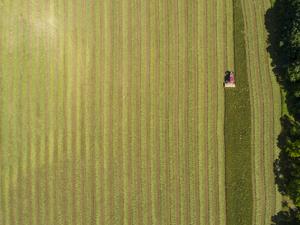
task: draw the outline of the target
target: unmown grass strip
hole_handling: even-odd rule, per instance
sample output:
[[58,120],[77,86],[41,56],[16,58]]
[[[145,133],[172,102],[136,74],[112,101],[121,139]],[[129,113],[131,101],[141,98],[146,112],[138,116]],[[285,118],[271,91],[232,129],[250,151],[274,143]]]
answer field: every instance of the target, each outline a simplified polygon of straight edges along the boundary
[[251,178],[252,174],[251,161],[251,111],[249,90],[246,55],[246,48],[244,38],[244,21],[242,11],[241,0],[233,0],[234,20],[234,54],[235,70],[237,86],[235,89],[229,89],[225,90],[225,126],[224,128],[226,156],[226,190],[227,208],[226,212],[228,225],[243,224],[251,224],[252,220],[252,185]]

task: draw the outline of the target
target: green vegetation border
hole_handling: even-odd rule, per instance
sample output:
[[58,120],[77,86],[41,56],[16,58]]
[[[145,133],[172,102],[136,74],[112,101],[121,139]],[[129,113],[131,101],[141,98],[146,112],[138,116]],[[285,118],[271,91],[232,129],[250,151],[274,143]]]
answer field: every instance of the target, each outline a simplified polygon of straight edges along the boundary
[[225,89],[225,123],[224,128],[226,156],[226,198],[227,206],[226,210],[227,214],[227,224],[230,225],[247,225],[252,224],[252,209],[253,205],[252,182],[251,149],[251,110],[247,68],[246,49],[244,35],[244,20],[242,10],[242,5],[241,0],[233,0],[234,12],[234,48],[235,70],[237,87],[233,89]]

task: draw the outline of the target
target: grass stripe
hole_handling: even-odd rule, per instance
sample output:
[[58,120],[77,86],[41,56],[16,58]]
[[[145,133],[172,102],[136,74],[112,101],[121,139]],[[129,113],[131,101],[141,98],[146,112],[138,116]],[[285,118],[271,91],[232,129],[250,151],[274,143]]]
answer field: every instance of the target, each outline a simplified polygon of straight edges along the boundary
[[[124,138],[123,147],[124,149],[128,149],[130,145],[129,136],[129,126],[128,128],[129,120],[129,94],[128,96],[129,90],[129,82],[128,82],[130,74],[129,67],[129,53],[130,55],[129,48],[130,33],[129,20],[129,6],[128,2],[124,1],[122,6],[123,8],[123,20],[122,27],[123,57],[122,64],[123,76],[122,81],[123,91],[122,96],[123,94],[123,103],[125,107],[122,108],[122,116],[123,114],[122,126],[123,140]],[[123,208],[124,214],[124,224],[126,225],[131,223],[130,221],[129,208],[131,207],[129,203],[130,194],[129,177],[129,163],[128,165],[129,157],[129,152],[125,151],[123,159],[124,162],[123,167],[125,178],[123,182],[124,202]]]
[[[256,180],[256,186],[258,191],[255,189],[258,201],[256,204],[257,204],[256,211],[260,210],[260,211],[255,213],[256,217],[257,223],[264,223],[264,219],[265,203],[264,184],[265,180],[263,166],[262,168],[264,158],[263,145],[264,140],[265,136],[263,134],[264,125],[259,120],[261,117],[260,118],[254,117],[258,119],[259,130],[256,135],[257,135],[257,140],[260,140],[257,144],[261,145],[257,148],[261,151],[262,148],[262,154],[256,154],[256,151],[254,151],[255,157],[255,168],[257,168],[257,176],[255,176]],[[263,114],[263,104],[260,100],[258,106],[260,106],[258,109],[257,115],[259,115]],[[253,41],[251,40],[254,46],[253,45],[254,49],[256,46],[256,52],[258,53],[259,48],[255,40]],[[254,75],[261,74],[259,73],[260,69],[260,65],[256,66],[256,71],[254,71]],[[255,84],[253,80],[253,86],[256,87],[261,88],[261,82]],[[260,56],[254,54],[253,58],[256,59]],[[256,25],[252,25],[252,29],[256,29]],[[264,207],[260,208],[260,206],[262,203]],[[256,16],[256,13],[251,10],[252,13],[255,13],[254,16]],[[262,199],[263,203],[260,202],[260,199]],[[258,64],[258,62],[254,62],[252,63]],[[258,90],[257,95],[259,95],[260,91],[259,92]],[[261,79],[261,76],[259,76],[258,79]],[[259,212],[261,211],[262,209],[263,213]],[[265,122],[264,118],[262,121]],[[264,196],[259,196],[262,195]]]
[[[105,29],[102,33],[99,28],[96,32],[96,42],[101,44],[96,45],[96,55],[95,60],[101,63],[96,63],[96,83],[99,88],[96,92],[96,100],[97,98],[96,105],[97,113],[99,116],[99,121],[96,125],[96,134],[95,145],[97,150],[96,153],[96,194],[97,198],[96,211],[100,213],[96,215],[96,224],[104,224],[105,216],[105,208],[103,207],[105,199],[104,190],[104,144],[103,142],[104,138],[103,133],[104,135],[104,106],[104,74],[100,71],[104,71],[104,39]],[[96,3],[95,7],[96,13],[96,27],[104,27],[104,24],[103,1]]]
[[141,13],[141,39],[142,37],[141,44],[141,63],[142,61],[141,68],[142,74],[141,81],[142,79],[141,88],[141,113],[142,117],[141,130],[141,142],[142,162],[144,162],[142,166],[142,172],[143,170],[142,179],[142,190],[143,194],[142,203],[143,203],[142,208],[143,211],[147,211],[148,213],[144,213],[142,223],[145,224],[152,224],[152,216],[151,193],[151,183],[147,181],[151,180],[151,160],[150,137],[150,122],[148,118],[150,118],[150,113],[151,101],[149,100],[150,92],[150,79],[147,78],[150,76],[150,36],[149,38],[150,30],[150,2],[145,3],[147,4],[142,4]]
[[[5,182],[4,177],[4,170],[2,166],[0,168],[1,177],[0,175],[0,200],[2,204],[0,208],[0,223],[4,224],[5,220],[5,204],[4,185]],[[3,126],[4,116],[4,102],[3,98],[0,98],[0,148],[0,156],[4,156],[3,144],[4,142],[3,135],[4,131]],[[0,47],[2,50],[0,53],[0,61],[4,63],[3,50],[4,49],[3,44],[4,40],[3,33],[5,32],[1,32],[0,35]],[[0,18],[0,30],[4,30],[4,19],[3,21],[4,16],[3,9],[1,9]],[[1,83],[2,84],[4,80],[1,76],[1,82],[0,84],[1,86],[0,93],[2,97],[4,93]],[[1,63],[0,66],[0,74],[4,74],[4,67]],[[0,162],[2,163],[2,159]]]
[[151,168],[153,168],[151,172],[151,178],[152,182],[151,185],[151,195],[152,215],[152,219],[153,224],[161,224],[159,215],[160,211],[159,203],[158,190],[157,188],[158,184],[158,180],[157,178],[159,173],[157,165],[160,162],[156,160],[158,146],[156,141],[157,139],[157,125],[155,116],[157,112],[157,97],[156,99],[157,91],[158,69],[156,65],[159,59],[159,51],[157,51],[158,47],[158,39],[156,35],[158,31],[157,10],[158,3],[159,2],[155,1],[150,3],[150,49],[151,47],[150,54],[150,101],[151,105],[150,110],[150,132],[151,164]]
[[201,95],[201,99],[203,99],[203,103],[202,110],[203,114],[200,121],[203,121],[199,125],[199,131],[203,131],[199,134],[204,138],[200,139],[202,142],[202,153],[199,160],[202,164],[200,182],[202,184],[200,187],[202,191],[201,192],[200,199],[202,199],[201,209],[201,213],[202,217],[201,224],[209,224],[209,205],[208,200],[209,202],[208,189],[208,172],[209,174],[208,165],[208,134],[207,130],[208,124],[208,115],[207,111],[208,107],[208,87],[207,83],[206,74],[208,74],[208,59],[207,55],[208,53],[207,44],[208,40],[208,36],[206,32],[208,27],[208,6],[207,2],[203,1],[201,7],[203,11],[199,11],[199,15],[203,15],[199,19],[200,24],[202,25],[199,29],[199,34],[201,31],[201,36],[200,41],[202,38],[200,60],[199,65],[203,65],[201,71],[199,78],[201,78],[201,87],[199,87]]
[[[232,8],[232,2],[229,3],[221,1],[223,2],[217,2],[217,11],[216,9],[217,17],[217,49],[218,67],[217,71],[218,77],[215,79],[219,81],[217,85],[218,89],[218,96],[217,125],[218,155],[218,163],[219,167],[218,174],[218,192],[219,212],[219,224],[226,224],[226,204],[225,175],[225,150],[223,146],[225,145],[224,134],[224,97],[223,76],[222,76],[225,70],[229,67],[227,57],[228,54],[232,54],[233,49],[229,49],[227,52],[227,25],[231,23],[226,21],[227,19],[223,9],[227,7],[227,5]],[[233,61],[232,59],[229,60]]]
[[113,183],[114,173],[112,166],[112,154],[113,154],[111,146],[112,140],[111,141],[112,136],[111,123],[112,123],[111,119],[112,111],[110,102],[112,98],[112,73],[110,63],[111,65],[112,44],[111,39],[112,41],[112,23],[111,25],[112,20],[111,15],[112,17],[112,10],[110,2],[104,2],[104,16],[105,20],[104,24],[104,28],[107,32],[104,40],[105,46],[104,53],[105,67],[104,72],[105,70],[104,79],[104,165],[105,187],[104,191],[105,195],[105,223],[110,223],[113,219],[113,189],[112,191]]
[[211,224],[217,224],[217,219],[215,216],[215,209],[218,213],[218,206],[216,200],[216,192],[215,194],[216,189],[214,188],[215,182],[215,172],[216,174],[215,159],[216,154],[215,151],[216,144],[215,133],[216,129],[215,124],[215,107],[216,105],[214,81],[215,80],[214,61],[218,59],[215,58],[215,44],[216,32],[215,27],[216,25],[214,19],[214,9],[215,11],[214,1],[208,2],[207,15],[208,17],[207,22],[208,28],[207,33],[211,38],[208,39],[207,50],[208,51],[207,55],[208,59],[207,63],[208,73],[209,75],[207,80],[208,90],[208,102],[209,102],[207,110],[208,118],[208,130],[207,128],[208,136],[208,151],[209,149],[208,158],[208,194],[209,204],[208,208],[209,222]]
[[[276,85],[272,84],[269,60],[266,52],[261,50],[266,48],[265,43],[266,38],[266,34],[264,24],[264,20],[263,15],[265,14],[265,10],[270,6],[262,5],[258,5],[255,1],[252,4],[248,6],[252,10],[244,13],[250,13],[254,14],[256,19],[253,23],[253,32],[249,36],[249,41],[255,42],[257,46],[256,55],[252,57],[258,58],[257,55],[262,59],[257,62],[263,72],[262,76],[260,75],[263,79],[263,83],[261,83],[262,89],[266,94],[262,96],[268,95],[264,101],[264,106],[263,113],[267,115],[264,120],[265,126],[260,129],[264,129],[264,134],[265,140],[267,140],[264,144],[264,162],[259,165],[257,160],[255,165],[258,167],[260,166],[262,172],[265,177],[265,182],[266,182],[264,186],[258,186],[261,184],[257,183],[256,184],[257,187],[262,189],[263,191],[258,190],[256,195],[264,195],[259,198],[265,198],[266,206],[264,206],[257,202],[257,208],[254,214],[257,218],[263,220],[265,224],[270,222],[271,215],[273,215],[275,210],[276,201],[279,202],[276,199],[278,195],[273,184],[274,176],[272,172],[273,162],[275,156],[274,149],[277,150],[274,146],[276,135],[274,135],[274,127],[277,126],[274,119],[275,114],[278,114],[279,109],[275,110],[278,112],[273,112],[274,110],[274,103],[278,105],[279,97],[277,101],[272,97],[276,95],[273,89],[276,89]],[[266,214],[260,218],[261,211],[265,210],[266,207]],[[270,5],[269,1],[266,5]],[[277,203],[279,208],[280,204]],[[250,54],[250,59],[252,56]]]
[[181,204],[181,224],[189,224],[189,194],[189,184],[187,179],[189,178],[187,168],[188,164],[188,155],[185,150],[187,147],[186,133],[187,117],[186,113],[187,105],[187,96],[186,94],[188,89],[186,80],[187,74],[186,75],[187,70],[186,65],[187,58],[186,54],[187,44],[187,36],[186,38],[187,30],[187,9],[186,2],[180,1],[178,2],[179,14],[179,83],[181,84],[179,88],[179,111],[178,115],[179,119],[179,144],[180,152],[179,156],[181,160],[180,167],[180,194]]
[[[235,57],[234,56],[237,87],[233,90],[226,90],[225,95],[225,131],[226,167],[226,174],[227,224],[250,224],[252,217],[252,199],[251,180],[249,179],[251,176],[251,136],[250,103],[248,81],[246,59],[246,51],[243,32],[244,26],[241,1],[234,1],[234,43],[235,47],[234,51]],[[235,146],[244,146],[239,148]],[[241,177],[239,174],[245,174]],[[232,103],[233,99],[235,103]],[[248,204],[243,204],[245,202]]]
[[178,52],[179,48],[178,43],[178,1],[176,1],[175,4],[168,2],[169,11],[170,11],[168,18],[169,19],[168,24],[169,29],[168,30],[169,43],[172,48],[169,48],[168,54],[169,62],[169,74],[170,84],[168,96],[169,107],[169,114],[168,112],[169,122],[168,126],[170,155],[169,162],[171,163],[170,170],[170,192],[175,194],[170,195],[169,200],[171,204],[170,211],[170,224],[180,224],[180,182],[179,184],[180,178],[178,177],[180,164],[179,162],[178,135],[179,130],[178,127],[178,101],[179,97],[178,88],[179,84],[178,79],[179,75],[178,68],[178,59],[179,55]]

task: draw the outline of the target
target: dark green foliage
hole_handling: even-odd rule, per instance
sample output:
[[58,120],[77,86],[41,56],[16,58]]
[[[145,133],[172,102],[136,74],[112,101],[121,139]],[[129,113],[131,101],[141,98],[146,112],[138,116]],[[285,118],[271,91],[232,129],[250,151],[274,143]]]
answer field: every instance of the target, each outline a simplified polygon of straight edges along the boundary
[[[266,13],[266,26],[269,32],[269,45],[268,49],[271,55],[273,61],[274,71],[275,71],[279,81],[285,89],[289,90],[290,93],[286,96],[293,98],[292,97],[300,98],[300,4],[299,0],[277,0],[272,8]],[[300,116],[298,110],[295,110],[293,106],[290,106],[290,112],[299,118]]]
[[281,120],[282,120],[282,132],[280,137],[280,141],[279,145],[282,150],[286,152],[289,156],[293,158],[300,157],[300,123],[287,116],[283,116]]
[[[288,74],[288,79],[292,82],[296,82],[300,80],[300,62],[298,61],[291,63],[288,67],[287,76]],[[298,95],[297,97],[299,97]]]
[[276,177],[276,182],[281,193],[290,196],[297,208],[286,211],[282,211],[273,217],[274,224],[281,225],[300,224],[300,215],[299,211],[300,207],[300,0],[276,0],[272,8],[269,9],[265,17],[266,27],[269,33],[269,45],[268,50],[272,58],[272,63],[274,67],[274,71],[279,81],[286,93],[286,101],[289,113],[292,117],[285,116],[281,117],[282,131],[278,139],[278,145],[281,150],[279,157],[274,164],[274,170]]
[[282,131],[278,139],[278,144],[281,149],[279,159],[275,161],[274,171],[276,175],[276,182],[278,185],[280,192],[285,195],[289,195],[294,202],[296,206],[300,207],[300,140],[300,123],[287,116],[281,117]]
[[298,214],[297,210],[293,209],[289,209],[288,211],[281,211],[276,214],[276,215],[272,217],[272,225],[299,225],[300,223],[300,221],[298,217],[297,219],[297,214]]

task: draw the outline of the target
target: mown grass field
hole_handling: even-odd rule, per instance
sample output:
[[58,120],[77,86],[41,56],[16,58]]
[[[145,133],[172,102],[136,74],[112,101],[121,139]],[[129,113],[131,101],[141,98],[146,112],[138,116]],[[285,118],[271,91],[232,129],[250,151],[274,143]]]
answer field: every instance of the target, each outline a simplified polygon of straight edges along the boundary
[[0,0],[0,149],[0,225],[65,225],[88,224],[111,225],[152,224],[157,225],[226,224],[224,125],[224,109],[223,76],[225,69],[234,69],[233,32],[233,9],[231,1],[205,0],[149,1],[127,0],[102,1],[66,0]]
[[241,0],[244,18],[245,36],[249,85],[251,108],[251,122],[252,132],[251,136],[252,154],[252,169],[253,211],[252,215],[253,224],[262,225],[271,223],[271,218],[281,207],[281,200],[282,198],[276,189],[273,170],[273,163],[278,154],[277,141],[277,137],[280,132],[280,124],[279,120],[281,112],[281,99],[279,87],[274,74],[272,70],[269,55],[267,51],[267,34],[265,26],[265,16],[267,9],[271,7],[271,2],[268,0],[251,2],[246,0]]
[[[235,31],[234,35],[235,49],[235,66],[237,77],[237,83],[238,87],[232,91],[226,91],[225,97],[226,103],[234,98],[233,105],[226,105],[226,119],[231,119],[225,121],[226,157],[226,172],[227,204],[233,207],[228,207],[227,214],[227,224],[231,225],[240,224],[254,224],[258,225],[271,224],[271,219],[281,208],[281,202],[282,198],[276,188],[273,170],[273,163],[278,154],[277,141],[277,137],[280,132],[281,99],[279,87],[271,67],[270,59],[267,50],[267,36],[264,17],[267,9],[271,7],[270,0],[258,1],[234,0],[234,25]],[[247,100],[250,96],[250,105]],[[252,181],[247,178],[251,177]]]

